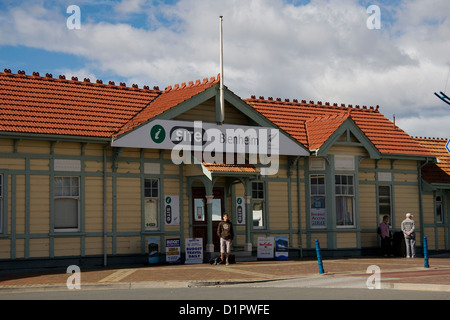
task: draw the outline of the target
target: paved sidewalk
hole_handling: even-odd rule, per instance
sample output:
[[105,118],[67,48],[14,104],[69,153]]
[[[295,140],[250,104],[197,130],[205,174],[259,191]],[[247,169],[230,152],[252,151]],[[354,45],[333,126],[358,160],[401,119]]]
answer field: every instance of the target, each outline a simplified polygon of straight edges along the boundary
[[[349,287],[358,279],[358,286],[364,286],[368,278],[374,274],[372,270],[368,270],[369,266],[378,266],[380,271],[381,289],[388,289],[435,291],[449,292],[450,300],[450,257],[428,259],[430,268],[424,268],[424,258],[413,259],[399,258],[349,258],[323,259],[324,274],[319,274],[317,259],[297,259],[286,261],[264,261],[240,262],[228,266],[222,265],[199,264],[193,265],[137,265],[119,268],[111,267],[82,270],[80,275],[81,289],[118,288],[147,288],[188,287],[214,285],[226,285],[246,283],[259,283],[277,280],[291,280],[292,284],[305,287],[311,286],[320,287]],[[42,290],[68,290],[67,283],[72,274],[66,273],[64,269],[59,271],[33,272],[22,274],[0,275],[0,295],[15,290],[37,291]]]

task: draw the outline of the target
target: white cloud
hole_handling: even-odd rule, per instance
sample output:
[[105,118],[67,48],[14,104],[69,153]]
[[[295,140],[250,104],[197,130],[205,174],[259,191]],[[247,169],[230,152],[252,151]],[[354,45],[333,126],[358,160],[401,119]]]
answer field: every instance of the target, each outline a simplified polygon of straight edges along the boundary
[[[98,21],[92,18],[93,12],[82,12],[82,25],[80,30],[67,30],[65,11],[37,5],[21,6],[3,14],[0,24],[0,44],[18,44],[79,55],[86,59],[86,65],[79,67],[83,74],[113,73],[128,79],[127,83],[158,85],[163,88],[167,85],[216,75],[219,71],[219,14],[224,16],[224,40],[225,84],[244,99],[252,94],[276,97],[326,101],[357,105],[380,105],[382,113],[391,118],[394,113],[411,135],[425,135],[434,130],[442,136],[450,136],[441,126],[449,113],[449,108],[432,94],[444,89],[450,63],[450,22],[447,16],[450,11],[450,2],[445,0],[403,0],[398,7],[385,6],[395,19],[384,23],[390,16],[382,11],[382,30],[368,30],[365,23],[369,15],[357,0],[313,0],[306,5],[295,6],[281,0],[182,0],[172,5],[162,2],[138,0],[124,0],[113,7],[109,21]],[[134,14],[146,15],[148,28],[138,28],[127,24],[120,18]]]

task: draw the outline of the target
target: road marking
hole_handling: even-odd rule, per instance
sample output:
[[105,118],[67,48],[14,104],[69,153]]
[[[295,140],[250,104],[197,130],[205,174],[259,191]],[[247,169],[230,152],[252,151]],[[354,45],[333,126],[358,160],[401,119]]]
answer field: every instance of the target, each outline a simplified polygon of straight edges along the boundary
[[124,270],[119,270],[113,273],[98,281],[99,283],[108,282],[118,282],[137,271],[137,269],[122,269]]
[[258,277],[262,277],[270,279],[277,278],[280,276],[268,274],[250,271],[243,270],[241,269],[233,268],[222,266],[218,266],[213,268],[218,269],[222,270],[220,271],[225,271],[229,272],[243,274]]

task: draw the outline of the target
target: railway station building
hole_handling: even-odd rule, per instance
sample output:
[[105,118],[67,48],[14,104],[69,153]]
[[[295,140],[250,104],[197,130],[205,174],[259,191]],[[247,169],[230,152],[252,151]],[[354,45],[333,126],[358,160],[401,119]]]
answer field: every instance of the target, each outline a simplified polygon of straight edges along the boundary
[[288,240],[289,255],[293,257],[314,256],[314,239],[319,239],[324,256],[354,256],[378,254],[380,243],[376,230],[384,215],[389,215],[391,231],[398,232],[407,211],[413,214],[417,229],[417,246],[421,247],[423,236],[427,236],[429,251],[450,251],[449,226],[450,193],[450,155],[445,151],[445,139],[411,137],[382,114],[380,108],[257,96],[243,99],[224,86],[224,107],[220,104],[219,76],[170,86],[164,89],[77,79],[62,76],[16,73],[6,69],[0,75],[0,270],[48,266],[93,265],[146,262],[149,238],[156,239],[160,252],[164,254],[167,239],[179,239],[182,255],[186,239],[201,238],[205,259],[218,253],[217,226],[224,212],[229,213],[234,226],[233,252],[255,256],[258,237],[286,236]]

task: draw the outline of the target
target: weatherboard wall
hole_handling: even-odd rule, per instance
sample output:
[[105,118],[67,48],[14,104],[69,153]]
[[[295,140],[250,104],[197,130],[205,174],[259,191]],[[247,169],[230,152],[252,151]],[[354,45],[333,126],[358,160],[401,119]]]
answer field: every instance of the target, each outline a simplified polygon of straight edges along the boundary
[[[14,260],[52,259],[75,257],[102,257],[104,248],[103,229],[104,202],[106,202],[106,248],[108,256],[146,256],[148,237],[158,237],[160,249],[164,250],[165,239],[178,236],[183,240],[193,235],[189,224],[191,212],[188,180],[197,177],[200,172],[194,165],[177,166],[172,163],[169,151],[134,149],[122,149],[119,154],[106,144],[98,143],[54,141],[50,140],[0,139],[0,173],[3,178],[2,204],[3,208],[2,233],[0,237],[0,257],[3,261]],[[419,182],[419,161],[403,159],[369,159],[360,147],[338,145],[330,149],[323,170],[311,169],[309,158],[301,158],[294,162],[292,158],[280,156],[280,171],[274,176],[260,177],[266,187],[265,198],[267,225],[264,229],[251,228],[250,234],[254,247],[259,236],[288,235],[291,250],[314,251],[314,239],[320,239],[321,248],[329,252],[357,253],[368,248],[376,248],[380,245],[376,229],[382,217],[378,211],[377,185],[390,185],[392,194],[392,207],[391,226],[393,231],[399,231],[406,212],[414,213],[417,229],[418,246],[423,235],[428,235],[429,250],[448,250],[448,224],[446,215],[442,224],[435,221],[435,192],[421,192]],[[333,224],[334,206],[333,177],[337,171],[333,168],[336,155],[354,155],[355,170],[341,172],[354,175],[356,183],[355,204],[356,222],[354,227],[338,228]],[[76,232],[55,232],[53,228],[53,180],[55,176],[80,176],[80,230]],[[160,212],[164,211],[161,195],[180,195],[180,225],[165,226],[160,214],[160,229],[151,231],[145,230],[143,225],[144,205],[142,184],[145,178],[155,178],[160,180]],[[309,176],[321,172],[327,176],[327,227],[322,229],[312,228],[310,222],[310,195]],[[225,208],[232,213],[232,219],[236,217],[232,197],[245,195],[242,183],[232,184]],[[54,164],[55,159],[79,160],[80,171],[55,171]],[[241,248],[246,242],[246,226],[236,226],[236,247]],[[155,173],[145,173],[146,164],[150,164]],[[390,181],[380,180],[386,172],[392,176]],[[444,199],[448,207],[448,196]]]

